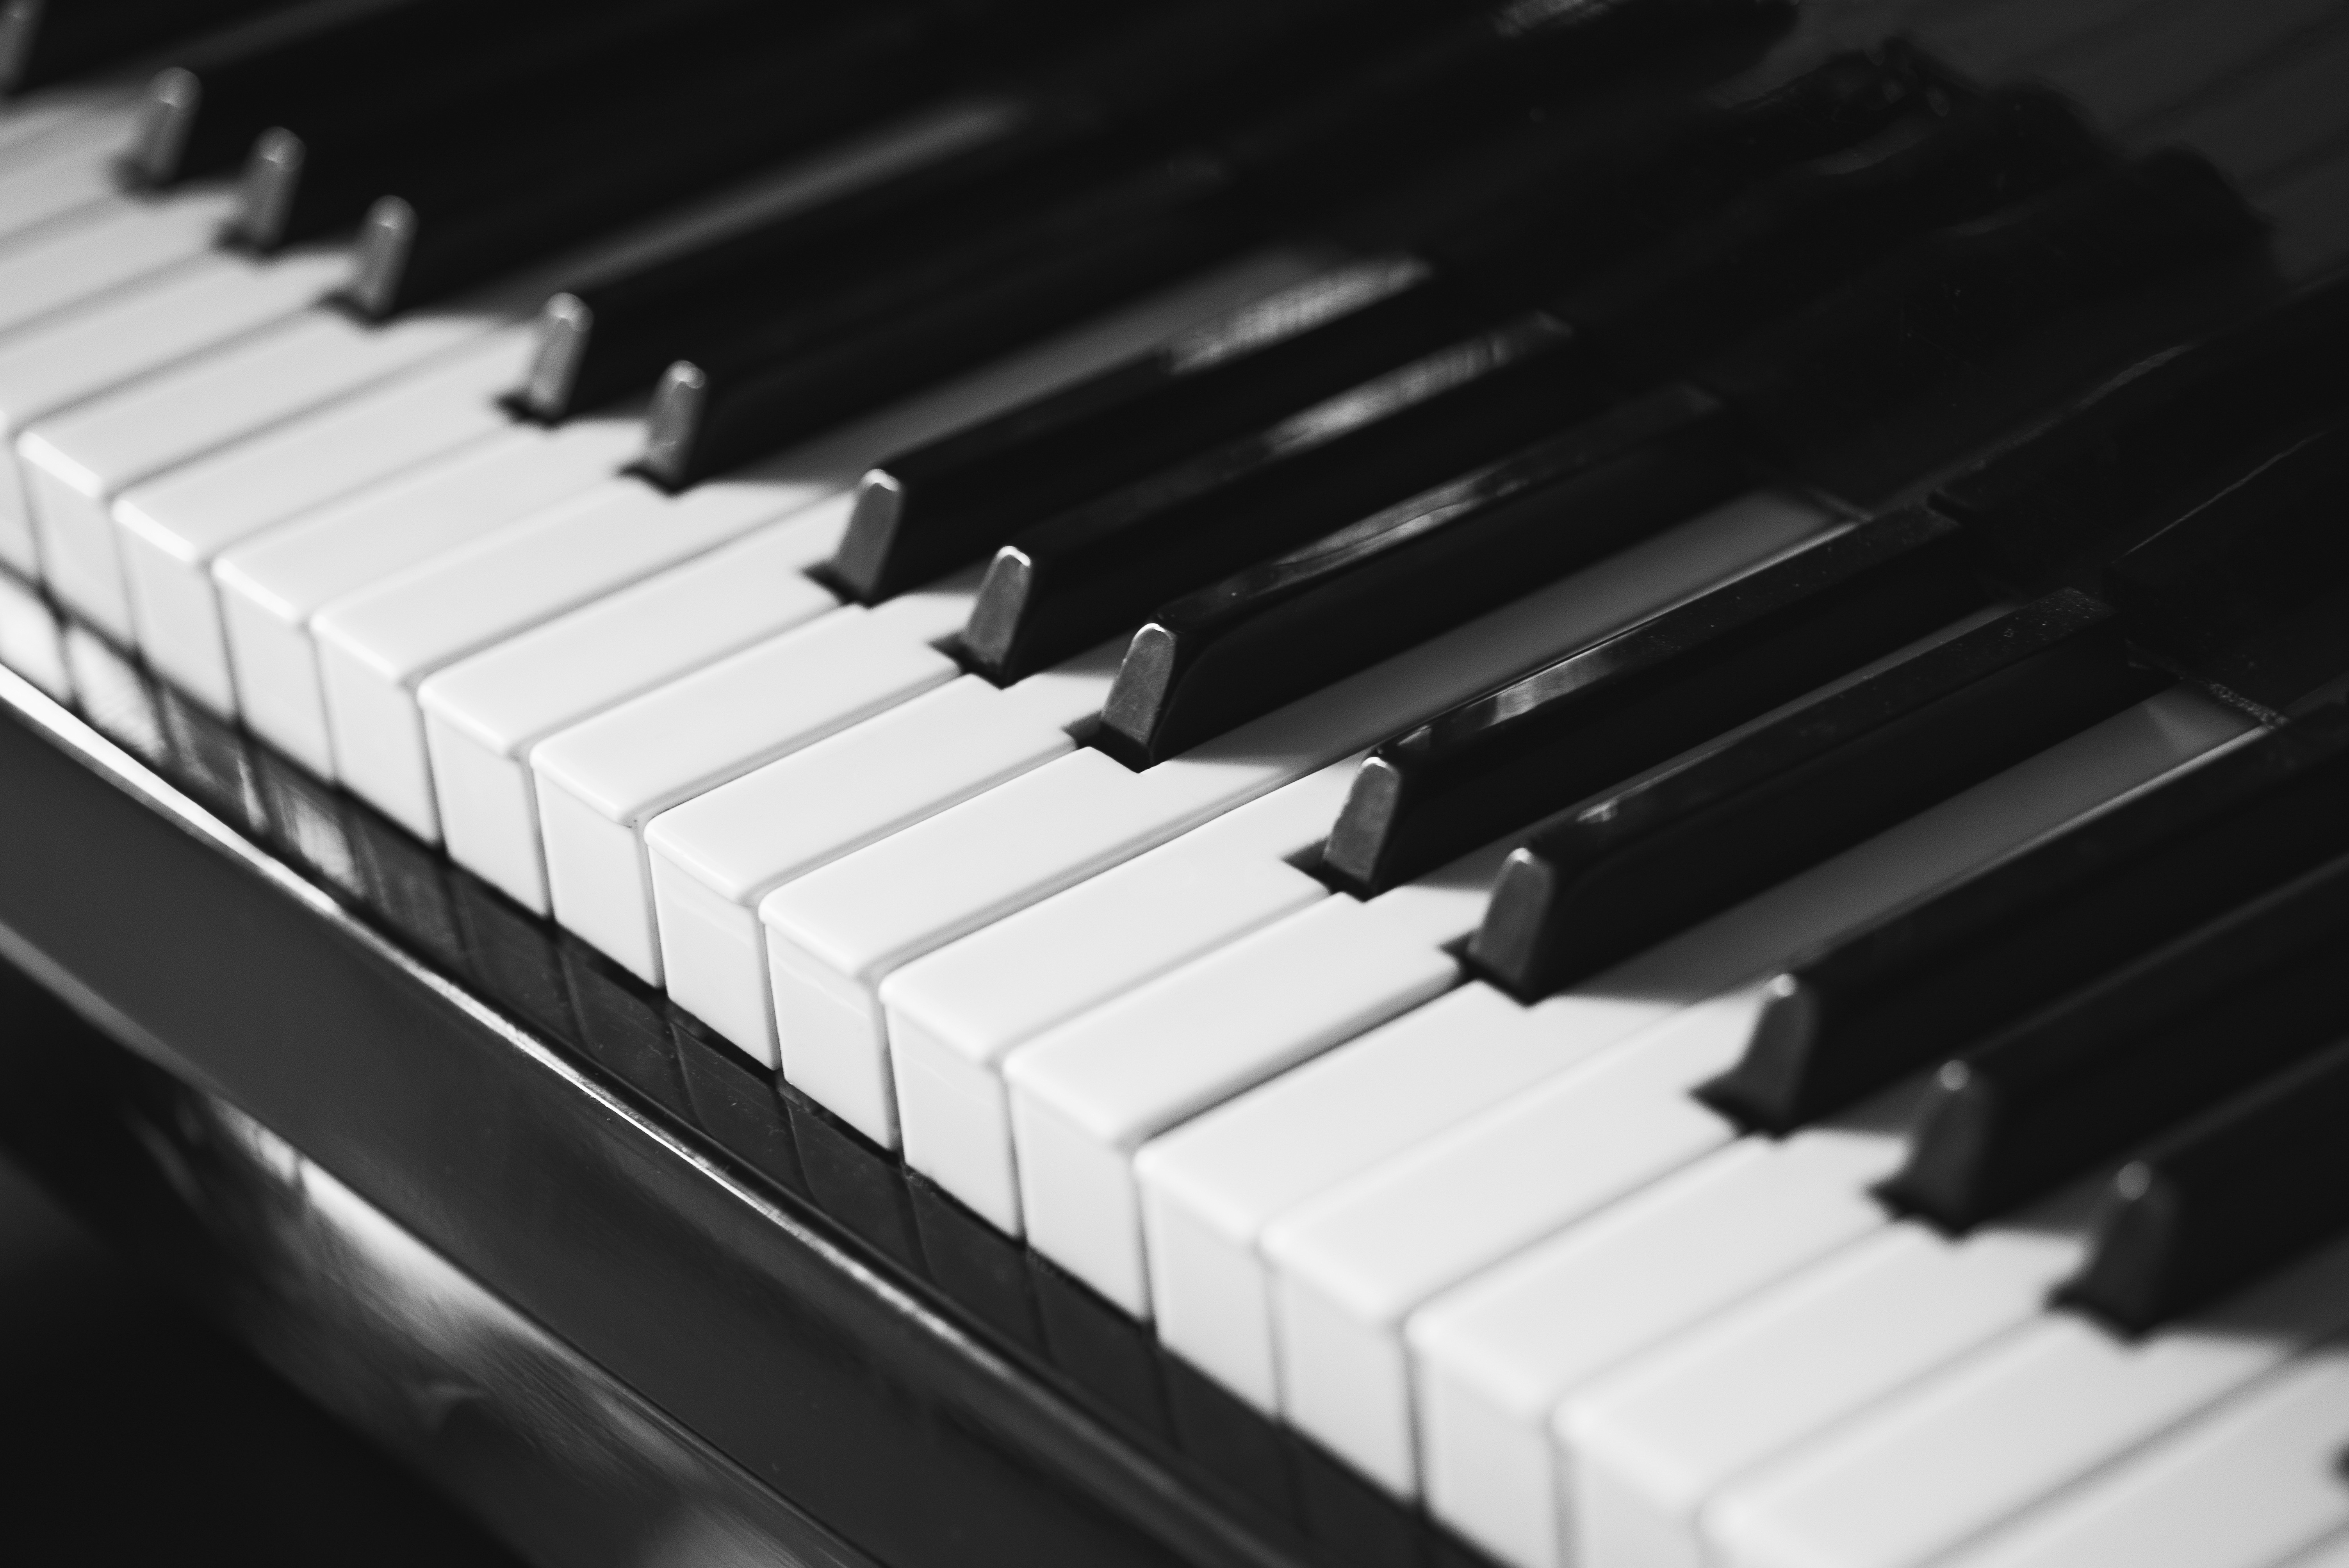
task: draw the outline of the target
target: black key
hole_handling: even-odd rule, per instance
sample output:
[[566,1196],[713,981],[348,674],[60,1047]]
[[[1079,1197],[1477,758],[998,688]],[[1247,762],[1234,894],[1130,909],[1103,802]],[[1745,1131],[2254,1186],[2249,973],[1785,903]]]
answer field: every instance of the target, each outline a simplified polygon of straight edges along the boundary
[[2331,1044],[2349,1029],[2349,988],[2340,982],[2349,953],[2349,857],[2333,861],[2145,956],[1943,1064],[1927,1088],[1904,1166],[1879,1189],[1894,1205],[1953,1230],[1970,1227],[2031,1199],[2093,1165]]
[[1340,221],[1337,232],[1381,247],[1407,243],[1439,266],[1502,297],[1526,304],[1692,223],[1707,219],[1758,180],[1790,165],[1853,145],[1950,96],[1952,89],[1897,46],[1881,59],[1854,55],[1837,56],[1791,81],[1745,101],[1643,104],[1568,121],[1549,136],[1520,136],[1522,164],[1495,170],[1500,189],[1488,193],[1450,170]]
[[1213,164],[1184,159],[1117,180],[854,288],[806,300],[736,336],[724,349],[672,366],[658,383],[649,416],[643,470],[661,484],[678,489],[795,442],[1206,263],[1242,243],[1247,232],[1230,207],[1226,173]]
[[2116,1173],[2094,1228],[2087,1259],[2058,1298],[2095,1313],[2126,1332],[2140,1334],[2233,1292],[2349,1223],[2349,1041],[2333,1047],[2203,1115],[2143,1150]]
[[1160,607],[1134,636],[1105,702],[1096,744],[1136,769],[1149,766],[1423,640],[1681,520],[1734,491],[1744,480],[1731,425],[1713,398],[1682,387],[1646,397]]
[[554,0],[312,0],[232,30],[180,53],[173,65],[158,73],[144,93],[138,135],[126,160],[127,170],[144,185],[161,187],[236,167],[263,131],[334,101],[354,80],[415,74],[453,50],[506,47],[519,36],[578,14],[584,7]]
[[930,99],[975,69],[1043,45],[1069,28],[1071,0],[916,0],[904,5],[861,7],[838,25],[747,49],[740,62],[718,65],[616,112],[591,104],[564,136],[528,138],[402,172],[371,208],[362,232],[349,298],[365,315],[379,317],[451,293],[787,158],[805,154]]
[[[1638,4],[1536,11],[1514,3],[1403,44],[1306,98],[1299,107],[1211,139],[1180,160],[1190,204],[1187,219],[1158,171],[1133,177],[1133,193],[1104,192],[1087,201],[1144,203],[1170,233],[1195,225],[1206,250],[1226,250],[1348,197],[1505,120],[1535,98],[1561,96],[1602,73],[1689,46],[1690,29],[1740,28],[1784,15],[1779,0],[1639,0]],[[869,397],[828,409],[820,384],[798,365],[826,313],[813,301],[800,301],[782,323],[682,360],[665,376],[645,469],[666,485],[683,485],[809,435],[879,400],[881,387],[906,393],[953,366],[926,346],[916,366],[900,367],[900,346],[942,341],[974,345],[960,364],[1014,342],[990,323],[1005,311],[999,294],[938,304],[918,335],[890,325],[888,343],[855,343],[836,326],[830,364],[855,364]],[[1060,256],[1061,240],[1040,248],[984,238],[994,270],[1058,267],[1052,288],[1030,287],[1019,322],[1029,335],[1073,319],[1164,276],[1129,272],[1133,248],[1102,235],[1110,274],[1099,288],[1081,288],[1082,265]],[[872,299],[897,303],[883,283],[848,317],[870,314]]]
[[2286,711],[2349,672],[2349,531],[2342,514],[2349,494],[2349,423],[2337,423],[2299,440],[2115,562],[2106,573],[2111,598],[2129,613],[2138,640],[2183,669],[2274,714]]
[[0,92],[24,91],[129,60],[175,43],[204,30],[230,25],[268,9],[279,0],[13,0],[0,10]]
[[280,121],[256,141],[246,165],[232,229],[239,242],[263,252],[330,233],[358,221],[388,186],[435,168],[573,142],[599,121],[710,72],[712,61],[768,60],[792,36],[821,26],[826,13],[761,6],[753,0],[666,0],[661,4],[579,7],[549,28],[530,29],[478,48],[451,47],[407,74],[384,77],[356,69],[289,121]]
[[2105,342],[2088,325],[2126,338],[2137,327],[2121,304],[2155,295],[2144,328],[2168,331],[2178,309],[2155,284],[2181,289],[2197,304],[2231,297],[2238,273],[2259,273],[2259,222],[2209,166],[2185,153],[2167,152],[2086,175],[1990,216],[1929,235],[1710,360],[1691,376],[1751,418],[1782,462],[1850,496],[1886,493],[1956,455],[1983,421],[2010,425],[2047,398],[2039,383],[2068,363],[2054,351],[2074,347],[2064,330],[2074,327],[2103,353]]
[[1393,887],[1532,822],[1557,807],[1605,789],[1923,637],[1989,603],[1954,525],[1914,510],[1832,536],[1439,716],[1377,748],[1359,770],[1324,849],[1323,871],[1362,897]]
[[[1611,241],[1629,246],[1658,214],[1733,185],[1755,170],[1847,141],[1898,112],[1924,90],[1912,75],[1846,56],[1737,108],[1698,112],[1678,98],[1606,117],[1598,129],[1570,116],[1556,129],[1520,130],[1431,174],[1340,233],[1370,241],[1373,253],[1076,386],[885,461],[866,478],[829,576],[857,598],[873,603],[984,555],[1016,528],[1427,352],[1486,320],[1501,280],[1586,263]],[[1550,207],[1583,220],[1553,233]]]
[[2184,511],[2186,501],[2236,481],[2284,433],[2349,404],[2349,278],[2310,290],[2243,325],[2147,359],[1944,481],[1933,494],[1935,508],[1967,523],[1969,532],[2014,583],[2049,587],[2066,582],[2095,593],[2103,588],[2098,566]]
[[1562,426],[1595,408],[1608,394],[1570,331],[1534,315],[1462,341],[1251,434],[1219,446],[1025,531],[998,552],[983,581],[962,641],[971,662],[997,680],[1014,680],[1136,626],[1154,605]]
[[2349,715],[2333,709],[2230,750],[1799,958],[1775,980],[1751,1044],[1736,1068],[1701,1088],[1701,1097],[1746,1125],[1780,1134],[1834,1112],[1985,1037],[2137,954],[2287,881],[2314,861],[2349,851]]
[[998,417],[887,459],[863,479],[848,529],[829,573],[865,603],[877,602],[986,554],[1018,526],[1324,397],[1470,331],[1483,313],[1480,301],[1436,281],[1426,264],[1408,255],[1387,255],[1342,265],[1172,340],[1155,351]]
[[552,303],[523,405],[534,417],[554,420],[649,386],[669,363],[725,341],[784,300],[803,301],[1074,194],[1118,170],[1164,154],[1191,136],[1309,87],[1418,17],[1419,0],[1293,0],[1285,5],[1231,0],[1153,15],[1004,85],[985,100],[1000,113],[957,149],[874,185],[742,228],[615,274],[577,282]]
[[1630,372],[1653,379],[1673,375],[1754,326],[1852,274],[1906,239],[1996,210],[2085,171],[2096,155],[2086,132],[2068,108],[2044,93],[2016,89],[1961,108],[1945,118],[1908,116],[1868,142],[1779,174],[1662,246],[1637,253],[1602,276],[1547,300],[1547,308],[1581,327]]
[[1506,863],[1467,956],[1477,970],[1526,1000],[1574,983],[1857,842],[2150,695],[2163,679],[2130,663],[2109,607],[2066,591],[2027,605],[1748,730],[1722,738],[1651,775],[1570,808],[1535,833]]

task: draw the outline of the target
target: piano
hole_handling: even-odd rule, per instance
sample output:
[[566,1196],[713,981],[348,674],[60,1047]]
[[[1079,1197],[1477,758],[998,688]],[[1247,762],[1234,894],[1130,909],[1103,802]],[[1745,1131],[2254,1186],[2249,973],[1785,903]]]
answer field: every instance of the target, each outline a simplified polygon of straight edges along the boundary
[[764,6],[743,0],[30,0],[0,13],[0,1147],[308,1391],[540,1562],[1580,1568],[2330,1568],[2349,1557],[2349,11],[2317,0],[924,0]]

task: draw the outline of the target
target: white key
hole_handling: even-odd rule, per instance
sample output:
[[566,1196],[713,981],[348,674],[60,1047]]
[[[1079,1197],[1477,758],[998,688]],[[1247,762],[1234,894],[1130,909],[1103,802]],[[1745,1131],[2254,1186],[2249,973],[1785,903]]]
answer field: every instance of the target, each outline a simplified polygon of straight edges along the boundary
[[234,202],[231,192],[202,189],[144,201],[119,196],[97,202],[35,232],[16,237],[0,249],[0,332],[11,330],[207,251]]
[[641,431],[636,420],[600,418],[571,422],[554,432],[516,425],[233,546],[219,555],[212,569],[241,715],[254,731],[326,778],[336,771],[312,623],[322,608],[604,482],[639,449]]
[[[59,597],[97,624],[128,640],[135,634],[113,508],[124,488],[418,366],[486,332],[493,321],[478,314],[436,313],[410,316],[388,326],[368,328],[335,311],[315,310],[34,424],[16,439],[45,561]],[[519,370],[522,343],[517,340],[512,363]]]
[[[2182,689],[2148,700],[1556,998],[1561,1023],[1612,1041],[1645,1026],[1638,1040],[1325,1199],[1266,1233],[1265,1247],[1276,1268],[1283,1412],[1399,1493],[1416,1486],[1400,1320],[1428,1297],[1726,1140],[1729,1127],[1685,1095],[1699,1080],[1724,1069],[1743,1049],[1754,999],[1741,988],[1680,1013],[1688,1001],[1721,985],[1738,986],[1806,947],[2082,815],[2242,732],[2240,717]],[[1582,1084],[1621,1074],[1623,1104],[1602,1111],[1584,1105]],[[1590,1116],[1621,1117],[1619,1125],[1592,1130],[1588,1159],[1575,1150]],[[1644,1117],[1655,1122],[1644,1140],[1621,1144],[1617,1135]]]
[[0,160],[0,236],[20,233],[83,208],[118,196],[119,183],[114,169],[114,158],[128,147],[130,128],[114,114],[72,115],[27,137]]
[[1954,1568],[2261,1568],[2349,1525],[2349,1484],[2339,1466],[2349,1435],[2349,1352],[2337,1341],[2315,1348],[2262,1382],[1950,1562]]
[[[1587,1057],[1596,1044],[1554,1031],[1549,1004],[1527,1007],[1481,982],[1473,982],[1143,1145],[1136,1157],[1154,1314],[1161,1340],[1259,1409],[1273,1411],[1278,1400],[1268,1278],[1257,1247],[1264,1229],[1281,1213]],[[904,1080],[908,1038],[892,1014],[893,1036]],[[909,1160],[916,1119],[908,1103],[906,1116]]]
[[2074,1315],[2053,1312],[1786,1456],[1727,1491],[1707,1511],[1707,1543],[1723,1568],[1902,1568],[1937,1559],[2244,1387],[2349,1317],[2349,1241],[2339,1242],[2230,1303],[2132,1342]]
[[558,921],[649,982],[660,984],[659,944],[643,828],[656,815],[778,758],[788,756],[956,678],[957,665],[930,644],[951,634],[967,614],[970,591],[967,585],[905,594],[876,609],[845,605],[798,629],[748,648],[544,740],[530,754],[553,913]]
[[259,264],[218,253],[191,259],[11,334],[0,345],[0,436],[6,437],[5,460],[0,460],[0,559],[27,570],[39,560],[16,438],[30,423],[109,388],[159,370],[303,309],[346,276],[348,260],[340,254],[296,253]]
[[833,531],[845,521],[849,486],[882,458],[1091,374],[1232,303],[1296,280],[1312,258],[1275,252],[1247,259],[1074,329],[874,414],[742,472],[670,499],[629,481],[616,481],[599,503],[582,497],[564,517],[530,520],[326,609],[315,619],[328,714],[342,781],[425,837],[438,834],[414,686],[433,670],[647,574],[690,558],[748,527],[823,502]]
[[1133,1155],[1145,1140],[1443,992],[1458,979],[1457,964],[1440,945],[1470,929],[1502,855],[1497,849],[1436,877],[1458,882],[1467,896],[1450,905],[1412,898],[1407,887],[1365,903],[1350,897],[1326,899],[1084,1014],[1013,1052],[1004,1063],[1025,1232],[1033,1246],[1134,1315],[1147,1315],[1151,1302]]
[[720,481],[671,498],[632,478],[611,480],[329,604],[311,621],[339,781],[420,837],[437,840],[440,830],[415,687],[434,671],[655,573],[697,556],[780,517],[803,512],[811,562],[829,552],[845,517],[837,502],[813,508],[808,490],[750,481]]
[[2292,1557],[2288,1563],[2278,1564],[2278,1568],[2349,1568],[2349,1532],[2333,1537],[2304,1553]]
[[72,692],[59,623],[47,603],[12,575],[0,573],[0,662],[58,702],[71,701]]
[[529,750],[538,741],[697,668],[836,607],[837,600],[806,574],[806,542],[800,523],[787,519],[447,667],[418,687],[444,836],[451,857],[539,914],[550,912]]
[[1271,1270],[1281,1409],[1288,1418],[1392,1492],[1408,1496],[1418,1485],[1402,1319],[1436,1293],[1731,1141],[1735,1130],[1686,1091],[1727,1066],[1743,1047],[1757,999],[1743,993],[1683,1010],[1632,1041],[1601,1052],[1518,1100],[1458,1124],[1443,1136],[1293,1212],[1267,1229],[1261,1243]]
[[758,903],[772,888],[1071,750],[1069,725],[1098,708],[1114,665],[1097,655],[1087,668],[1042,672],[1004,691],[974,676],[957,679],[651,818],[644,829],[664,985],[680,1005],[770,1066],[779,1060]]
[[[530,341],[523,328],[492,330],[378,387],[125,489],[112,507],[136,638],[149,663],[183,689],[222,713],[235,712],[236,696],[212,567],[222,552],[245,538],[511,426],[496,400],[519,377]],[[233,356],[222,355],[206,364],[223,365]]]
[[1551,1460],[1550,1415],[1560,1401],[1640,1350],[1888,1223],[1866,1189],[1899,1164],[1911,1092],[1779,1140],[1745,1138],[1422,1307],[1407,1322],[1423,1490],[1434,1515],[1505,1561],[1530,1568],[1556,1568],[1572,1532]]
[[1768,494],[1744,498],[1263,717],[1188,755],[1133,774],[1091,750],[1058,760],[773,892],[762,902],[784,1067],[790,1080],[876,1141],[896,1142],[895,1099],[877,985],[902,965],[1543,661],[1782,552],[1821,528],[1823,515],[1806,503]]
[[1162,846],[971,934],[889,975],[880,986],[906,1161],[1006,1233],[1022,1229],[1008,1099],[999,1068],[1013,1049],[1112,998],[1330,895],[1326,885],[1285,862],[1324,839],[1360,762],[1350,757],[1225,814]]
[[129,147],[140,122],[140,98],[116,83],[97,86],[62,86],[41,90],[28,98],[12,101],[0,115],[0,165],[12,167],[60,137],[70,137],[90,156],[109,163]]
[[1551,1428],[1573,1535],[1560,1553],[1586,1568],[1705,1568],[1710,1560],[1698,1527],[1702,1508],[1733,1480],[1809,1436],[2025,1322],[2043,1310],[2047,1293],[2083,1260],[2085,1225],[2096,1194],[2085,1183],[2030,1213],[1952,1242],[1919,1224],[1897,1224],[1568,1396],[1555,1413]]

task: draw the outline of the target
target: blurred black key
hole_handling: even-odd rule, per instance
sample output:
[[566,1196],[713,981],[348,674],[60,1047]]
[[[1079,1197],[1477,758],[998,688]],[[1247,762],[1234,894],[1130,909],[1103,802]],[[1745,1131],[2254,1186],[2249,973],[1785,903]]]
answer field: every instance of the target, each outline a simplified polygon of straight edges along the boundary
[[1682,387],[1650,395],[1160,607],[1133,637],[1104,705],[1097,744],[1136,769],[1149,766],[1423,640],[1687,517],[1733,492],[1745,480],[1730,423],[1713,399]]
[[998,552],[984,578],[962,641],[968,658],[995,680],[1014,680],[1136,625],[1156,604],[1568,423],[1595,408],[1608,395],[1571,333],[1547,318],[1533,315],[1461,341],[1241,438],[1226,442],[1022,532]]
[[1067,56],[978,87],[973,130],[933,159],[800,211],[788,211],[609,275],[580,280],[550,304],[538,357],[521,401],[533,416],[554,420],[649,386],[669,363],[726,341],[785,301],[802,302],[1072,194],[1224,122],[1303,90],[1423,16],[1424,0],[1226,1],[1145,14],[1103,39],[1076,41]]
[[2077,992],[1944,1064],[1935,1074],[1919,1112],[1906,1162],[1880,1189],[1889,1202],[1952,1230],[1970,1227],[2031,1199],[2095,1164],[2329,1045],[2349,1030],[2349,987],[2341,983],[2349,951],[2349,858],[2334,860]]
[[2085,171],[2097,155],[2085,129],[2068,108],[2043,92],[2011,90],[1956,109],[1946,117],[1910,115],[1865,143],[1779,174],[1662,246],[1638,253],[1600,277],[1547,300],[1547,309],[1577,324],[1630,372],[1653,379],[1675,374],[1744,331],[1857,273],[1905,240],[1991,212]]
[[2163,679],[2130,664],[2110,608],[2067,591],[2033,603],[1754,727],[1713,742],[1646,778],[1572,807],[1537,831],[1506,863],[1467,956],[1478,971],[1528,1001],[1581,979],[1955,794],[2152,693]]
[[2109,594],[2129,614],[2137,639],[2179,667],[2277,714],[2349,673],[2349,424],[2337,423],[2302,438],[2115,562],[2106,573]]
[[563,0],[311,0],[194,45],[150,81],[141,99],[139,132],[125,162],[129,171],[145,185],[161,187],[236,167],[259,134],[350,91],[353,81],[414,74],[453,50],[504,47],[516,36],[589,8]]
[[2238,1289],[2313,1244],[2349,1226],[2349,1043],[2344,1041],[2196,1119],[2141,1152],[2116,1173],[2095,1224],[2087,1259],[2059,1295],[2131,1333],[2142,1333]]
[[1627,779],[1934,632],[1988,603],[1954,525],[1914,510],[1838,533],[1449,711],[1376,749],[1359,770],[1324,849],[1324,871],[1363,897],[1400,884],[1609,785]]
[[1409,255],[1387,255],[1344,264],[1180,336],[1150,354],[927,445],[894,456],[864,478],[848,530],[830,565],[831,574],[864,602],[876,602],[983,555],[1019,525],[1340,389],[1470,331],[1482,313],[1479,301],[1434,281],[1427,265]]
[[403,172],[373,204],[362,232],[349,299],[366,314],[378,317],[438,298],[789,158],[811,153],[936,98],[978,69],[1049,46],[1075,23],[1073,0],[914,0],[913,4],[860,8],[838,25],[746,50],[740,63],[720,63],[618,112],[593,108],[564,136],[530,138]]
[[[1074,387],[888,460],[867,476],[830,576],[859,599],[874,603],[983,555],[1017,527],[1418,356],[1484,320],[1503,278],[1581,264],[1613,242],[1633,244],[1673,193],[1714,192],[1774,162],[1815,152],[1871,129],[1924,91],[1912,74],[1843,56],[1752,103],[1703,112],[1677,98],[1608,117],[1599,129],[1570,115],[1554,128],[1521,129],[1426,175],[1359,221],[1359,232],[1381,245],[1412,245],[1347,263]],[[1578,221],[1555,234],[1550,208]]]
[[0,92],[24,91],[137,57],[210,28],[222,27],[265,11],[283,0],[14,0],[0,10]]
[[2349,851],[2349,715],[2334,708],[2231,749],[1800,958],[1775,979],[1752,1041],[1737,1067],[1700,1089],[1701,1097],[1747,1125],[1781,1134],[1831,1113],[1982,1037],[2124,962],[2288,880],[2315,861]]
[[2182,511],[2186,501],[2235,481],[2283,435],[2327,412],[2349,407],[2349,277],[2318,286],[2233,328],[2149,357],[1939,485],[1931,504],[1966,523],[1970,535],[2014,583],[2049,588],[2065,581],[2095,592],[2101,589],[2100,564]]
[[[1947,394],[2008,351],[2044,357],[2054,331],[2091,310],[2110,311],[2165,281],[2193,280],[2199,294],[2223,294],[2229,267],[2256,266],[2260,222],[2209,166],[2184,152],[2161,152],[2126,166],[2095,170],[2016,205],[1912,242],[1853,281],[1744,338],[1690,375],[1749,417],[1780,461],[1847,494],[1875,494],[1911,480],[1951,456],[1982,413],[1948,406]],[[2014,390],[1987,406],[2008,423],[2033,410],[2008,407],[2012,396],[2038,394],[2002,359],[1999,377]]]
[[[1718,28],[1739,30],[1785,13],[1777,0],[1638,0],[1609,6],[1530,7],[1512,3],[1401,45],[1309,95],[1298,106],[1203,142],[1181,160],[1191,182],[1192,222],[1216,248],[1228,249],[1272,228],[1284,229],[1505,121],[1538,98],[1569,97],[1579,85],[1656,56],[1689,48]],[[926,351],[916,366],[899,368],[892,352],[914,335],[893,331],[894,343],[859,346],[837,331],[833,363],[856,363],[871,397],[831,407],[790,360],[806,353],[815,303],[801,301],[785,329],[732,340],[666,372],[664,389],[677,388],[676,417],[662,424],[659,401],[645,469],[664,484],[682,485],[803,438],[875,402],[885,383],[907,393],[951,367]],[[958,310],[941,303],[923,335],[997,348],[1007,345],[987,326],[998,301],[973,297]],[[1041,315],[1049,299],[1039,290],[1023,325],[1032,334],[1106,304],[1112,291],[1076,289],[1081,269],[1062,264],[1068,303],[1056,318]],[[1051,255],[1032,251],[1006,253],[996,266],[1051,265]],[[1171,204],[1152,220],[1179,229],[1183,215]],[[1129,278],[1116,292],[1131,293],[1156,275]],[[1114,273],[1130,252],[1110,241]],[[1162,176],[1144,172],[1130,181],[1144,190]]]
[[264,251],[336,232],[357,222],[389,186],[433,169],[578,140],[595,124],[658,93],[674,90],[711,71],[714,62],[767,61],[793,36],[823,29],[832,6],[777,8],[749,0],[665,0],[660,4],[574,7],[550,26],[528,29],[471,47],[450,45],[407,72],[380,75],[357,68],[339,79],[339,90],[313,98],[258,139],[246,163],[232,228],[241,242]]

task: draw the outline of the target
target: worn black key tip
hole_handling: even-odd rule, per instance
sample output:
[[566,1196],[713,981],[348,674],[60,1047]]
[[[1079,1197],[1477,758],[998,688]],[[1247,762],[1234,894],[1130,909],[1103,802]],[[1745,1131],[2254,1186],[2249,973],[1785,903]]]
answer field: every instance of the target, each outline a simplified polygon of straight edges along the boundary
[[516,413],[549,423],[558,421],[574,412],[573,400],[578,375],[595,328],[595,311],[576,294],[565,292],[554,294],[542,307],[534,325],[535,336],[533,356],[523,384],[512,399]]
[[1744,1054],[1731,1069],[1698,1086],[1697,1099],[1747,1129],[1780,1136],[1794,1131],[1825,1111],[1816,1059],[1820,1041],[1818,996],[1795,974],[1781,974],[1767,983]]
[[179,175],[185,150],[202,105],[202,79],[185,67],[171,67],[158,73],[150,82],[141,97],[137,127],[124,162],[125,171],[139,183],[153,186],[168,184]]
[[988,567],[960,642],[964,654],[986,673],[999,680],[1011,678],[1021,621],[1037,583],[1035,562],[1018,545],[1001,546]]
[[1915,1125],[1906,1164],[1875,1189],[1879,1197],[1897,1211],[1920,1219],[1951,1232],[1960,1232],[1983,1220],[1995,1202],[1991,1188],[1994,1152],[2003,1120],[1995,1084],[1962,1058],[1947,1061],[1935,1072]]
[[265,131],[255,142],[240,181],[236,209],[227,226],[232,237],[255,251],[268,252],[283,244],[306,159],[306,146],[299,136],[281,127]]
[[890,591],[885,580],[905,513],[904,486],[885,469],[874,469],[861,478],[848,525],[824,573],[833,584],[861,603],[875,603]]
[[373,204],[362,224],[355,250],[352,281],[343,292],[343,297],[364,316],[379,320],[394,313],[403,301],[401,286],[418,228],[418,215],[409,202],[397,196],[385,196]]
[[680,488],[691,480],[695,443],[707,401],[709,377],[693,362],[681,359],[669,366],[657,383],[647,418],[646,450],[638,467],[646,476],[667,488]]

